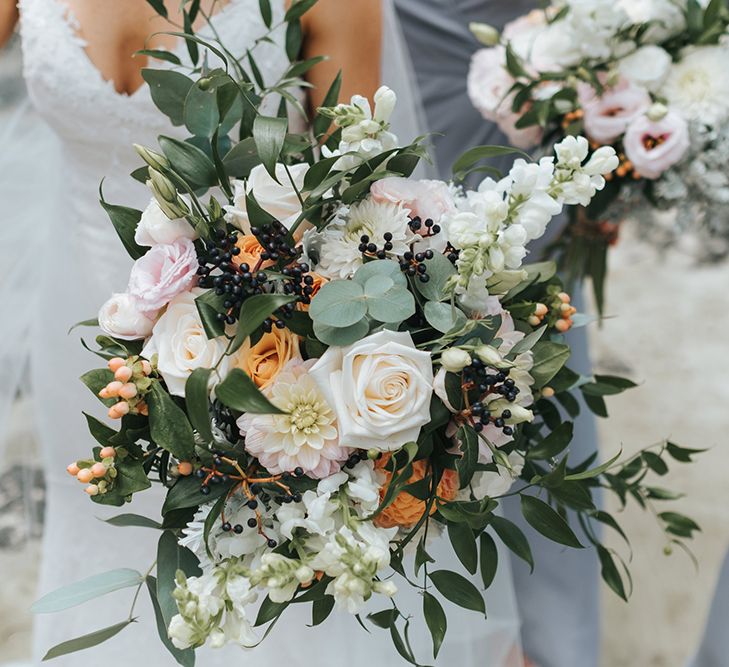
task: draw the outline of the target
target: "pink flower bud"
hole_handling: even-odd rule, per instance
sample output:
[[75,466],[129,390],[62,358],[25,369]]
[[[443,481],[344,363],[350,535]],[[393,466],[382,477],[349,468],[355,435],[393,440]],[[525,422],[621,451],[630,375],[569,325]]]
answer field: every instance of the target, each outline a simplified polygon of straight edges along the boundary
[[100,478],[105,476],[107,470],[103,463],[97,462],[90,469],[92,474],[94,478]]
[[124,383],[117,381],[112,381],[105,387],[108,397],[116,397],[119,395],[119,391],[122,387]]
[[78,480],[83,483],[89,483],[93,478],[93,474],[89,468],[84,468],[79,471],[76,476]]
[[125,359],[118,357],[116,357],[109,360],[108,365],[109,369],[114,373],[121,367],[125,365]]
[[115,379],[120,382],[125,383],[129,381],[133,374],[132,369],[125,365],[117,369],[115,373]]
[[105,458],[112,458],[116,456],[116,452],[114,448],[109,446],[105,447],[100,450],[100,455],[102,459]]
[[74,477],[78,475],[80,469],[76,462],[73,462],[67,466],[67,472]]
[[124,399],[130,399],[137,395],[137,386],[133,383],[125,383],[119,391],[119,396]]

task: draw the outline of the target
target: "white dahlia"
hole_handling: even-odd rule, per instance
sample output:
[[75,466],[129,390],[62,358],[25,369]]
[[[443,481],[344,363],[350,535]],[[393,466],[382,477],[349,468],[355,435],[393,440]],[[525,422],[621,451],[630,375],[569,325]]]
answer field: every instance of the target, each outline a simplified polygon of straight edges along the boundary
[[[408,226],[409,220],[408,210],[401,205],[388,202],[376,202],[371,197],[349,207],[343,207],[319,236],[318,242],[320,254],[316,272],[329,279],[348,279],[363,265],[362,253],[359,249],[363,236],[369,237],[368,243],[374,243],[379,251],[389,242],[392,246],[387,252],[388,256],[401,255],[408,250],[415,237]],[[388,242],[385,238],[385,234],[392,235]]]
[[676,110],[688,121],[693,121],[709,125],[716,125],[729,117],[729,73],[726,66],[729,61],[729,49],[723,46],[706,46],[685,51],[681,59],[672,66],[661,92],[668,102],[669,106]]
[[335,473],[351,454],[351,449],[340,446],[335,414],[314,380],[309,374],[309,369],[314,362],[295,359],[288,363],[265,392],[270,401],[285,414],[244,414],[236,421],[245,439],[246,450],[257,458],[268,471],[274,474],[293,471],[300,466],[308,476],[321,479]]

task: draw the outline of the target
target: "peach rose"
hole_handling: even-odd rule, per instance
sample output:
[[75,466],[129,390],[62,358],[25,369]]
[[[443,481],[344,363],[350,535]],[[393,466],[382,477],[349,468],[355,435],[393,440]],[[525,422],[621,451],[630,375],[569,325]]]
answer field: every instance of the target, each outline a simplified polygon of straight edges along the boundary
[[[240,249],[240,254],[233,256],[232,262],[238,266],[244,263],[248,264],[251,271],[255,270],[264,250],[255,236],[250,234],[239,236],[235,245]],[[263,269],[273,266],[274,262],[270,260],[264,260],[258,268]]]
[[[407,528],[417,523],[424,514],[427,504],[402,490],[392,503],[375,518],[374,522],[378,527],[387,528],[398,526]],[[458,493],[458,474],[452,470],[445,470],[437,489],[438,496],[447,501],[451,501],[455,499]],[[408,482],[413,483],[421,480],[426,476],[428,471],[427,462],[422,459],[413,463],[413,473]],[[376,466],[385,475],[386,479],[380,491],[380,498],[384,497],[391,478],[391,473],[384,468],[389,459],[389,455],[384,455],[377,461]],[[434,503],[430,511],[431,515],[438,510]]]
[[282,329],[274,328],[271,333],[265,333],[255,345],[251,345],[250,338],[245,341],[236,358],[234,365],[248,374],[260,389],[265,389],[272,383],[282,368],[291,360],[300,356],[299,337],[286,328]]
[[[308,274],[312,277],[314,282],[311,285],[313,292],[309,295],[312,300],[319,291],[323,285],[330,281],[323,276],[315,272],[311,272]],[[298,302],[297,306],[299,310],[308,311],[309,309],[309,304],[299,303]]]

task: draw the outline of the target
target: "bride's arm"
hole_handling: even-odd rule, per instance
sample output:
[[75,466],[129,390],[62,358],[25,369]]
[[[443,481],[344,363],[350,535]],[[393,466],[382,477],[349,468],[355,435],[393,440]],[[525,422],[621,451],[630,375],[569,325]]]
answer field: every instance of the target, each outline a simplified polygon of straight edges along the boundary
[[354,93],[371,97],[380,85],[382,26],[382,0],[319,0],[303,18],[305,37],[303,52],[304,59],[324,54],[330,58],[311,70],[307,78],[314,88],[309,91],[310,104],[314,109],[321,104],[329,86],[340,69],[344,72],[340,100],[349,100]]
[[0,48],[4,45],[11,36],[18,21],[18,11],[16,3],[17,0],[0,0]]

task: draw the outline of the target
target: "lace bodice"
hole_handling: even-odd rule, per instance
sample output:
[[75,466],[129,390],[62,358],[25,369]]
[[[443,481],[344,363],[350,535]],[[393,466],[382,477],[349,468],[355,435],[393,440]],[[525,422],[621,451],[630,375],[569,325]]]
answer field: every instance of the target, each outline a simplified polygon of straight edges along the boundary
[[[159,134],[182,135],[185,129],[175,128],[153,104],[148,87],[144,85],[131,95],[116,92],[113,82],[105,80],[85,51],[86,42],[79,36],[77,21],[62,0],[19,0],[25,77],[32,102],[60,139],[63,177],[63,219],[77,240],[94,275],[102,276],[112,270],[120,274],[126,260],[112,228],[98,202],[98,185],[104,178],[104,194],[109,202],[142,208],[150,195],[145,187],[129,178],[129,173],[141,164],[132,147],[133,143],[156,147]],[[211,20],[215,30],[232,54],[243,55],[267,30],[260,16],[258,0],[229,0]],[[273,35],[275,43],[261,42],[255,49],[255,57],[265,82],[271,84],[278,80],[288,64],[282,44],[282,29]],[[182,62],[182,72],[191,66],[184,42],[181,38],[175,52]],[[275,22],[282,16],[285,3],[281,0],[275,4]],[[202,37],[211,37],[210,25],[198,31]],[[166,62],[154,61],[153,67],[174,67]],[[117,280],[112,285],[117,291],[125,288]]]

